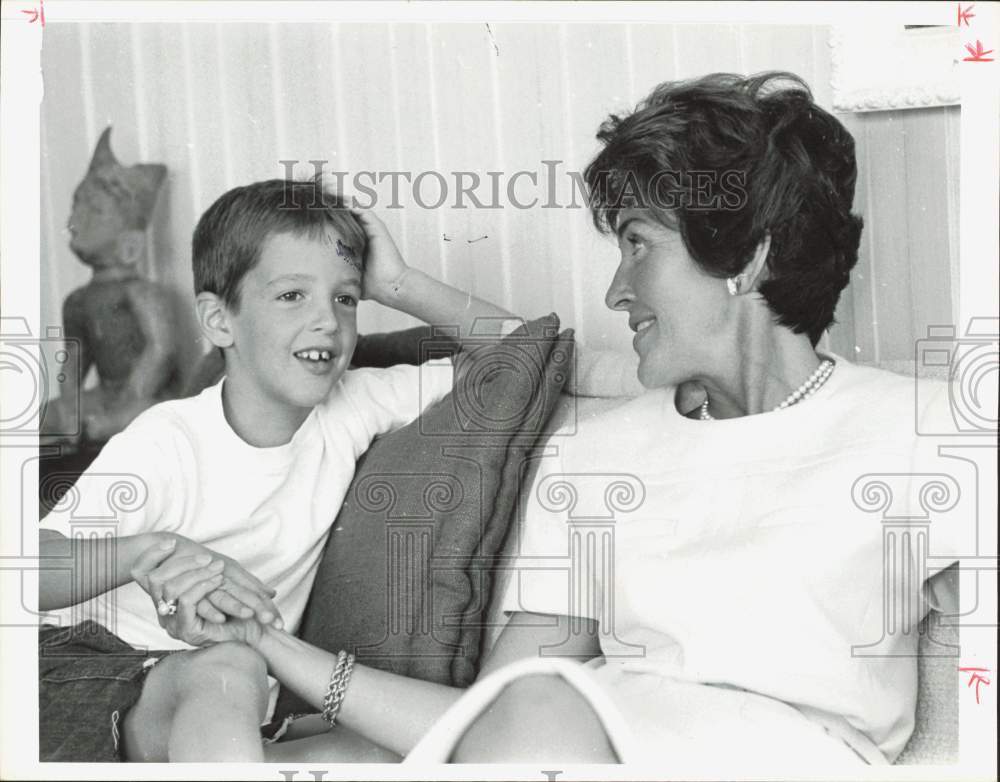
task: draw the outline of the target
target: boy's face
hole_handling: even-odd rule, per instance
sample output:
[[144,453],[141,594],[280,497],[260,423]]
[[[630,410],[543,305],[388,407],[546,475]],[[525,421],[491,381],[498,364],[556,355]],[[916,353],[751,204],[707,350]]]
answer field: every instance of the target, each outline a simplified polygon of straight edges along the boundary
[[337,255],[337,241],[342,239],[333,229],[327,229],[327,235],[321,240],[284,233],[272,235],[263,246],[259,263],[244,278],[241,284],[238,311],[228,315],[233,344],[227,352],[227,373],[230,382],[240,385],[242,393],[252,392],[267,406],[276,404],[286,410],[298,408],[305,412],[323,401],[349,365],[357,339],[356,313],[361,294],[362,277],[359,270]]

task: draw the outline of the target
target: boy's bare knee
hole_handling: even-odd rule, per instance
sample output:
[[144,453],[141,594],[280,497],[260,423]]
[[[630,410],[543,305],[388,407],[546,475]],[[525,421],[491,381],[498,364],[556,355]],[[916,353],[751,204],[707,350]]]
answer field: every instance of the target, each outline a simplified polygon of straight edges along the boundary
[[175,653],[163,658],[152,668],[147,676],[140,702],[147,701],[155,704],[158,709],[171,711],[180,700],[193,693],[216,692],[227,683],[240,682],[258,687],[267,692],[267,674],[266,663],[258,653],[248,646],[238,643],[221,643],[207,648]]
[[125,715],[121,730],[122,754],[128,761],[165,762],[168,758],[168,732],[163,729],[170,724],[178,702],[178,691],[175,684],[183,667],[184,659],[189,654],[181,652],[165,657],[153,666],[146,676],[139,699]]
[[190,718],[187,708],[192,706],[198,713],[204,713],[206,705],[245,715],[252,722],[262,719],[266,710],[268,690],[266,664],[259,654],[245,644],[223,643],[203,649],[174,653],[161,660],[148,672],[139,701],[125,716],[122,735],[124,755],[128,760],[166,762],[169,758],[170,736],[174,721],[183,713]]
[[225,700],[250,697],[259,703],[267,700],[267,673],[266,664],[261,656],[250,647],[239,643],[221,643],[216,645],[184,654],[184,659],[179,667],[175,684],[181,697],[202,697],[209,694]]
[[225,642],[191,652],[189,664],[200,670],[207,669],[213,671],[223,669],[244,675],[251,679],[266,679],[266,664],[262,656],[253,649],[245,644],[234,642]]

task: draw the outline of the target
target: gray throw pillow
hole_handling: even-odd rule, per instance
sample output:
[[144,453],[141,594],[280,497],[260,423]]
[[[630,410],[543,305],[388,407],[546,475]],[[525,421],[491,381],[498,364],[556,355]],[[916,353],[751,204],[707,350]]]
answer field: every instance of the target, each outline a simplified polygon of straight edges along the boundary
[[[507,337],[456,354],[454,390],[408,426],[377,440],[359,461],[355,477],[331,532],[303,620],[299,637],[334,654],[343,649],[356,655],[358,663],[404,675],[454,686],[468,686],[477,675],[494,573],[511,521],[526,468],[570,372],[573,350],[572,331],[559,332],[559,319],[553,314],[526,324]],[[274,718],[310,709],[288,690],[282,691]],[[421,361],[437,356],[440,344],[431,339],[421,344]]]

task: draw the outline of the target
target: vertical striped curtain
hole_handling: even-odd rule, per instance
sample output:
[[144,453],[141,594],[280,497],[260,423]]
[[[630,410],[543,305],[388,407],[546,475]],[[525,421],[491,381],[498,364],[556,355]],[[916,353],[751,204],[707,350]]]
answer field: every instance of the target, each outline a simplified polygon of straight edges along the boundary
[[[163,162],[170,170],[149,231],[147,274],[170,288],[188,316],[179,331],[189,367],[204,348],[193,320],[189,238],[199,214],[227,188],[255,180],[312,173],[311,159],[349,175],[365,185],[382,173],[378,206],[410,264],[530,317],[554,311],[591,346],[628,350],[631,336],[621,315],[608,311],[602,302],[617,259],[615,246],[595,233],[569,172],[580,172],[598,147],[593,134],[608,113],[628,110],[658,82],[718,71],[791,70],[809,81],[820,105],[831,106],[827,27],[756,25],[486,24],[64,23],[47,26],[43,50],[42,161],[42,325],[59,325],[62,299],[91,275],[68,250],[65,227],[72,195],[104,126],[113,125],[112,145],[121,162]],[[867,224],[858,271],[841,304],[828,346],[840,353],[863,360],[912,357],[912,344],[932,323],[950,322],[957,282],[958,108],[882,112],[843,118],[857,138],[860,174],[856,204]],[[399,208],[391,208],[393,172],[441,172],[449,190],[441,208],[423,208],[414,198],[414,186],[397,176]],[[367,302],[358,316],[361,331],[383,331],[412,325],[410,318]],[[473,193],[489,207],[493,176],[504,208],[476,208],[470,197],[457,204],[457,189],[480,179]],[[440,180],[430,173],[420,180],[419,198],[426,207],[438,201]],[[513,208],[507,197],[513,173],[513,194],[532,208]]]

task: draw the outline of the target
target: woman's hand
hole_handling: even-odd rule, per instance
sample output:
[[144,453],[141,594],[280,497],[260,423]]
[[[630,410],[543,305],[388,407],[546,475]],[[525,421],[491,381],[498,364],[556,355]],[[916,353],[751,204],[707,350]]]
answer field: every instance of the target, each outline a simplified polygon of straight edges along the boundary
[[[149,593],[155,604],[161,600],[176,604],[176,612],[166,615],[157,610],[159,624],[173,637],[196,647],[228,641],[242,642],[253,646],[259,642],[263,631],[261,624],[254,617],[244,619],[230,618],[221,623],[207,621],[198,613],[198,605],[214,591],[225,587],[224,563],[220,558],[206,562],[205,555],[171,557],[167,561],[153,567],[146,575],[145,581],[157,584],[160,598]],[[146,567],[156,560],[151,555],[136,567]]]
[[281,629],[284,624],[272,599],[276,592],[247,571],[235,560],[213,551],[181,535],[171,534],[166,541],[150,548],[136,559],[131,572],[133,578],[159,606],[177,596],[164,594],[164,583],[193,567],[215,566],[224,578],[222,583],[199,600],[196,611],[202,619],[218,624],[226,622],[228,617],[236,619],[248,619],[255,616],[261,622]]
[[370,210],[352,208],[351,212],[355,215],[365,231],[367,239],[363,280],[363,298],[374,300],[383,305],[391,306],[396,297],[403,277],[409,269],[384,223]]

